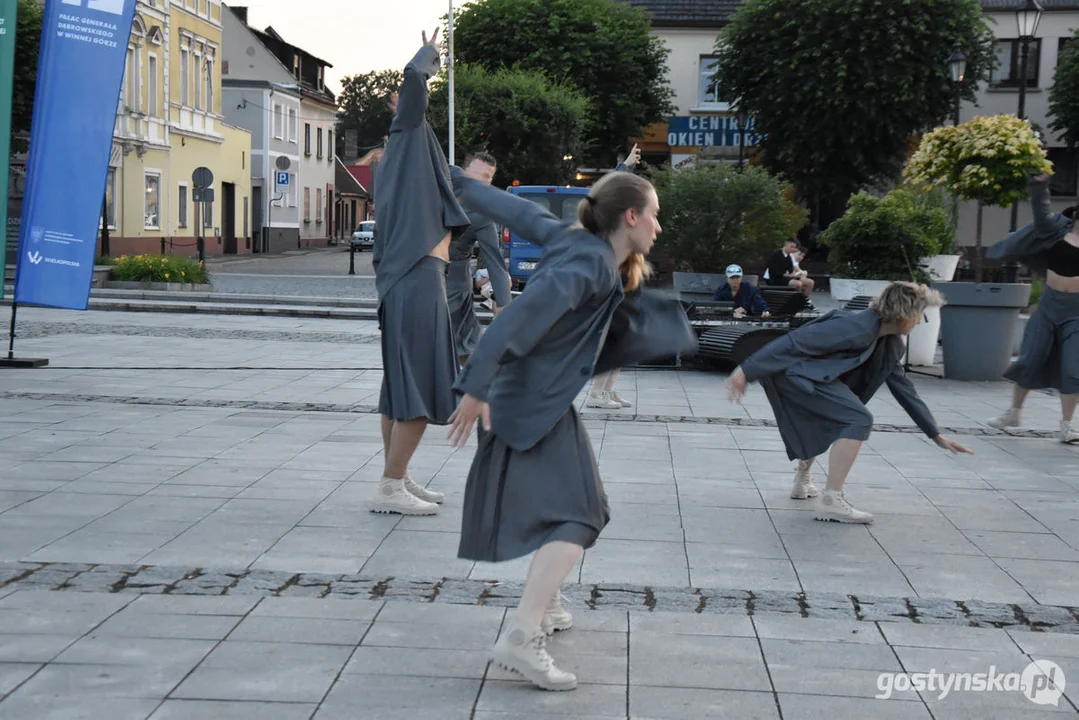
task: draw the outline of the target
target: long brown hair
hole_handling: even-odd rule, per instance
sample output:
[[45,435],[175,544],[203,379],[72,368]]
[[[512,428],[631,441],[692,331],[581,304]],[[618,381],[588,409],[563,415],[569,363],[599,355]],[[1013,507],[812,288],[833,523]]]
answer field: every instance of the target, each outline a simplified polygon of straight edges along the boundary
[[[648,180],[628,172],[613,172],[606,175],[597,182],[577,208],[578,220],[584,228],[601,237],[606,237],[618,228],[624,213],[630,208],[643,213],[653,188]],[[620,266],[619,271],[625,277],[624,288],[627,292],[635,291],[652,272],[652,268],[642,253],[634,252]]]

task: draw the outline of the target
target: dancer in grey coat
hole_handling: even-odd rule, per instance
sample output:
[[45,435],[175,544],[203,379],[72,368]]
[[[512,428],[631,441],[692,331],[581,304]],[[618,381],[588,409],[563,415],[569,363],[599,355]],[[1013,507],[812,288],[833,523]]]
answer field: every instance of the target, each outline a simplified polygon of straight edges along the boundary
[[426,515],[436,514],[443,495],[416,484],[408,474],[408,465],[429,423],[446,425],[457,404],[452,387],[458,370],[445,284],[451,238],[467,229],[470,222],[454,196],[448,165],[438,141],[425,118],[428,100],[427,81],[440,67],[436,30],[406,67],[376,185],[376,244],[374,250],[382,347],[383,379],[379,403],[385,452],[384,473],[371,508],[374,512]]
[[[462,365],[467,361],[480,337],[482,331],[474,309],[474,291],[471,263],[472,251],[478,247],[487,267],[492,288],[495,314],[508,305],[511,298],[511,285],[495,225],[490,219],[475,211],[469,211],[470,228],[450,243],[450,263],[447,281],[447,295],[453,326],[457,356]],[[467,156],[462,167],[465,176],[490,184],[497,168],[495,159],[486,152]]]
[[[466,486],[459,557],[498,563],[535,552],[519,607],[494,649],[494,660],[548,690],[567,690],[576,687],[576,676],[556,668],[545,647],[548,620],[567,620],[568,613],[552,607],[562,581],[609,521],[608,505],[588,435],[572,403],[594,373],[651,358],[695,351],[696,338],[679,302],[638,290],[645,267],[644,258],[659,231],[658,198],[649,182],[630,173],[611,173],[600,180],[578,207],[579,224],[564,223],[534,203],[460,176],[454,170],[463,206],[493,218],[545,251],[526,289],[489,325],[455,385],[464,396],[452,421],[451,439],[457,447],[466,442],[478,418],[483,427]],[[628,296],[620,280],[620,268],[629,276]]]
[[1011,408],[987,423],[992,427],[1002,429],[1020,426],[1022,406],[1030,389],[1054,388],[1059,391],[1062,410],[1059,439],[1063,443],[1079,443],[1079,431],[1071,425],[1079,396],[1079,234],[1076,230],[1076,207],[1068,208],[1062,215],[1051,211],[1048,175],[1041,175],[1030,179],[1029,190],[1034,222],[1010,234],[987,250],[987,257],[1022,262],[1034,272],[1045,276],[1045,290],[1025,329],[1019,356],[1004,375],[1015,383]]
[[[791,498],[798,499],[817,497],[816,519],[853,523],[872,523],[872,514],[853,508],[847,501],[842,488],[863,442],[869,437],[874,419],[866,406],[884,383],[920,429],[938,445],[958,454],[972,451],[940,435],[932,415],[899,365],[905,350],[901,335],[907,335],[923,320],[926,307],[944,304],[939,293],[916,283],[896,282],[886,287],[864,312],[833,311],[782,336],[747,358],[732,374],[727,384],[732,401],[739,402],[749,382],[760,381],[771,406],[789,458],[799,462]],[[822,495],[812,483],[810,472],[813,460],[831,446],[827,485]]]

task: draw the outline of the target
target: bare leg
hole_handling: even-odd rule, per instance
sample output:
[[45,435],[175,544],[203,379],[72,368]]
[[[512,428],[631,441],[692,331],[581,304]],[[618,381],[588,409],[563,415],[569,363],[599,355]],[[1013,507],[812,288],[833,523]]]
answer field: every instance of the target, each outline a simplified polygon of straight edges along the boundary
[[[1025,400],[1030,391],[1029,390],[1018,385],[1015,385],[1013,391],[1012,408],[1018,410],[1022,409]],[[1073,403],[1073,409],[1074,407],[1074,401]]]
[[802,283],[802,290],[806,297],[811,297],[811,295],[815,286],[815,282],[809,278],[805,278],[801,281]]
[[584,552],[581,546],[561,541],[554,541],[543,546],[536,552],[530,565],[522,597],[516,612],[516,619],[524,628],[533,629],[539,627],[548,604]]
[[390,417],[383,415],[381,418],[381,432],[384,445],[384,459],[389,456],[391,438],[394,425],[394,421]]
[[1079,402],[1079,394],[1069,394],[1067,395],[1061,394],[1062,419],[1066,422],[1070,422],[1073,418],[1077,405]]
[[427,427],[427,422],[425,418],[406,421],[394,421],[389,444],[389,449],[386,455],[384,477],[396,479],[403,478],[407,471],[408,465]]
[[616,369],[607,372],[602,377],[603,379],[600,385],[602,390],[609,391],[613,390],[618,378],[620,371]]
[[841,438],[834,443],[830,452],[828,473],[826,489],[838,492],[843,492],[846,479],[857,457],[863,441]]
[[996,429],[1003,430],[1010,427],[1018,427],[1021,423],[1021,411],[1029,390],[1015,383],[1013,390],[1013,397],[1011,407],[1000,415],[987,421],[987,425]]

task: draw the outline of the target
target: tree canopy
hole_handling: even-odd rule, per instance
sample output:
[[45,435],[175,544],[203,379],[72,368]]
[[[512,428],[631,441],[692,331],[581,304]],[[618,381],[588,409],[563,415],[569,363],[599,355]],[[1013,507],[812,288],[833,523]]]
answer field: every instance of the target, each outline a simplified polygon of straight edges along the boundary
[[346,76],[342,81],[342,90],[338,99],[340,109],[338,114],[339,126],[336,142],[338,154],[344,158],[346,133],[356,131],[359,154],[363,155],[367,150],[382,146],[385,137],[389,131],[392,115],[388,101],[391,94],[398,90],[403,79],[402,71],[396,70],[381,70],[359,75]]

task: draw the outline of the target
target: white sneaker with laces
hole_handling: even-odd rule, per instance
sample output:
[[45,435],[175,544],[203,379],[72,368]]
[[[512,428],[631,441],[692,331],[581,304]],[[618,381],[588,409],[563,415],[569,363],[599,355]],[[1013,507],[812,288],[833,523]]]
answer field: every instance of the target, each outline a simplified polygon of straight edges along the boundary
[[987,425],[995,429],[1002,430],[1011,427],[1019,427],[1021,423],[1021,411],[1014,407],[1009,409],[1000,415],[987,421]]
[[445,498],[444,494],[440,492],[431,490],[419,485],[418,485],[407,472],[404,478],[404,488],[411,494],[425,502],[439,504],[443,502]]
[[873,521],[873,517],[870,513],[858,510],[848,503],[843,492],[825,489],[817,500],[815,519],[825,521],[862,524],[868,524]]
[[793,499],[804,499],[818,497],[819,491],[812,481],[812,462],[805,462],[799,461],[792,490],[790,496]]
[[405,515],[433,515],[438,513],[439,506],[416,497],[406,489],[404,478],[398,479],[383,477],[371,507],[371,512],[382,513],[395,513]]
[[1079,432],[1074,429],[1070,421],[1061,421],[1060,430],[1060,442],[1066,444],[1072,444],[1079,443]]
[[501,668],[521,675],[538,687],[547,690],[557,691],[574,690],[577,685],[577,679],[574,674],[561,670],[555,666],[554,661],[546,649],[547,635],[540,627],[530,631],[522,627],[514,621],[499,638],[496,643],[492,654],[492,661]]
[[622,409],[622,404],[610,398],[610,393],[606,391],[590,391],[586,404],[588,408],[611,409]]
[[628,408],[633,406],[633,403],[625,399],[616,391],[609,391],[609,395],[612,401],[619,404],[622,408]]
[[546,634],[549,635],[556,631],[562,631],[569,630],[573,625],[573,617],[564,607],[563,603],[565,600],[561,593],[556,593],[548,605],[541,622],[541,627]]

